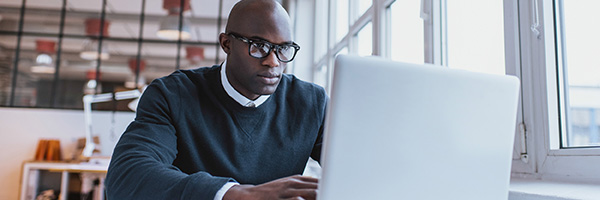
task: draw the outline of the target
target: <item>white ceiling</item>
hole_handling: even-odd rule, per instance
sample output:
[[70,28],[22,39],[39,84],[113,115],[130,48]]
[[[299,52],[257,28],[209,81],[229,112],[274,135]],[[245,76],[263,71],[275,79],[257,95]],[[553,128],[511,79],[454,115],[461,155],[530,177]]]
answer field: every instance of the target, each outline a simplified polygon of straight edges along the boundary
[[[185,42],[198,42],[204,44],[216,44],[218,33],[224,31],[227,16],[232,7],[238,0],[223,0],[222,21],[221,30],[217,30],[217,24],[219,0],[191,0],[191,10],[183,14],[192,22],[192,37]],[[107,0],[106,13],[106,19],[110,21],[109,34],[113,38],[138,39],[140,24],[139,24],[142,0]],[[23,31],[29,32],[45,33],[55,35],[59,32],[61,0],[27,0]],[[123,81],[132,75],[127,65],[128,59],[138,54],[138,42],[104,40],[104,44],[108,45],[111,58],[102,62],[101,70],[104,80]],[[142,44],[141,54],[147,63],[147,70],[142,74],[148,80],[163,76],[173,71],[176,65],[177,45],[161,43],[146,42]],[[102,0],[68,0],[64,34],[83,36],[85,27],[84,22],[86,18],[100,17]],[[76,55],[81,51],[84,38],[63,38],[62,51],[61,77],[72,79],[85,79],[85,71],[94,68],[91,63],[80,58]],[[167,11],[162,9],[162,0],[146,0],[145,17],[143,36],[145,40],[160,40],[156,35],[161,17],[166,15]],[[19,12],[22,0],[0,0],[0,30],[9,31],[18,31]],[[53,78],[50,76],[32,73],[27,69],[33,62],[36,56],[35,39],[46,39],[58,41],[58,37],[43,38],[32,36],[24,36],[21,41],[21,52],[19,69],[35,78]],[[207,66],[215,64],[217,45],[201,45],[205,50],[205,61],[198,65]],[[7,50],[14,50],[16,46],[16,36],[0,35],[0,45]],[[189,45],[182,44],[181,49],[181,68],[192,67],[185,59],[185,47]],[[225,54],[219,50],[219,59],[224,60]]]

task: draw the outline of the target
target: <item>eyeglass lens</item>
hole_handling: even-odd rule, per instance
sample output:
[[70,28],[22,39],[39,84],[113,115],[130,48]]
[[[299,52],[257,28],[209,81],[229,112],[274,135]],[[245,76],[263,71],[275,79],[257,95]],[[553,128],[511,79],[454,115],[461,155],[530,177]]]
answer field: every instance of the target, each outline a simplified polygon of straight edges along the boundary
[[[271,47],[272,45],[264,43],[252,43],[250,46],[250,52],[251,56],[258,58],[262,58],[266,57],[270,53]],[[285,62],[290,61],[292,60],[296,50],[296,49],[290,46],[286,45],[282,46],[278,46],[274,48],[276,52],[277,56],[280,60]]]

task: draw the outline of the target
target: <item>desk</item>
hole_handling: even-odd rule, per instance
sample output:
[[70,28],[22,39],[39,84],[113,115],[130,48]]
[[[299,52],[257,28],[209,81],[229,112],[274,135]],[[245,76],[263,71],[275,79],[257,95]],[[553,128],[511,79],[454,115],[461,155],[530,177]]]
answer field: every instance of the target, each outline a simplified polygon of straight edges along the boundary
[[[79,177],[85,176],[97,177],[99,180],[99,184],[93,188],[95,189],[93,199],[98,200],[103,200],[104,183],[104,179],[108,168],[108,162],[88,163],[76,163],[54,162],[25,162],[23,166],[20,197],[21,200],[34,199],[42,190],[52,189],[60,191],[59,194],[59,200],[68,200],[69,192],[73,189],[80,191],[86,187],[81,182],[73,181],[73,179],[78,180],[77,177],[71,177],[71,175],[75,175]],[[79,183],[76,185],[70,185],[71,182]]]

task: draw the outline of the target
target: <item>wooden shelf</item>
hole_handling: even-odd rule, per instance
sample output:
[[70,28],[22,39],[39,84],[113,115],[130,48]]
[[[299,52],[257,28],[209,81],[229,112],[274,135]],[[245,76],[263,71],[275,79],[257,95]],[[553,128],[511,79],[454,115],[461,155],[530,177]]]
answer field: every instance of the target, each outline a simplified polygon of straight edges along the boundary
[[83,181],[82,177],[89,177],[94,180],[98,179],[99,183],[93,187],[94,191],[94,200],[103,200],[104,183],[104,179],[108,168],[108,161],[102,162],[83,163],[65,162],[43,162],[34,161],[30,162],[25,162],[23,165],[20,200],[35,199],[40,192],[44,190],[51,189],[59,191],[59,200],[67,200],[74,189],[79,191],[81,193],[82,188],[90,187],[88,181],[93,181],[87,179]]

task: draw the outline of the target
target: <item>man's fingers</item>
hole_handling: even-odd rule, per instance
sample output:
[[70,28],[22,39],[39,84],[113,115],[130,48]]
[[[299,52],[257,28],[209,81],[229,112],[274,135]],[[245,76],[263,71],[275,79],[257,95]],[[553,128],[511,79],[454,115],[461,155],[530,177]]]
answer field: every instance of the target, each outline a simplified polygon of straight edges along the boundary
[[281,200],[306,200],[304,198],[300,197],[290,197],[292,198],[287,198]]
[[316,182],[312,181],[314,180],[309,180],[305,181],[304,179],[297,177],[293,177],[291,178],[286,180],[286,186],[284,187],[291,189],[317,189],[318,185],[318,181]]
[[292,176],[293,178],[301,180],[307,182],[311,182],[318,183],[318,181],[319,179],[308,176],[295,175],[297,176]]
[[287,185],[284,190],[282,190],[280,194],[283,199],[295,199],[312,200],[316,199],[317,192],[316,191],[318,187],[318,179],[310,177],[296,175],[298,176],[293,176],[286,178]]
[[282,195],[284,198],[293,197],[301,197],[302,199],[313,200],[311,199],[316,199],[316,195],[317,195],[316,189],[288,189],[282,193]]

